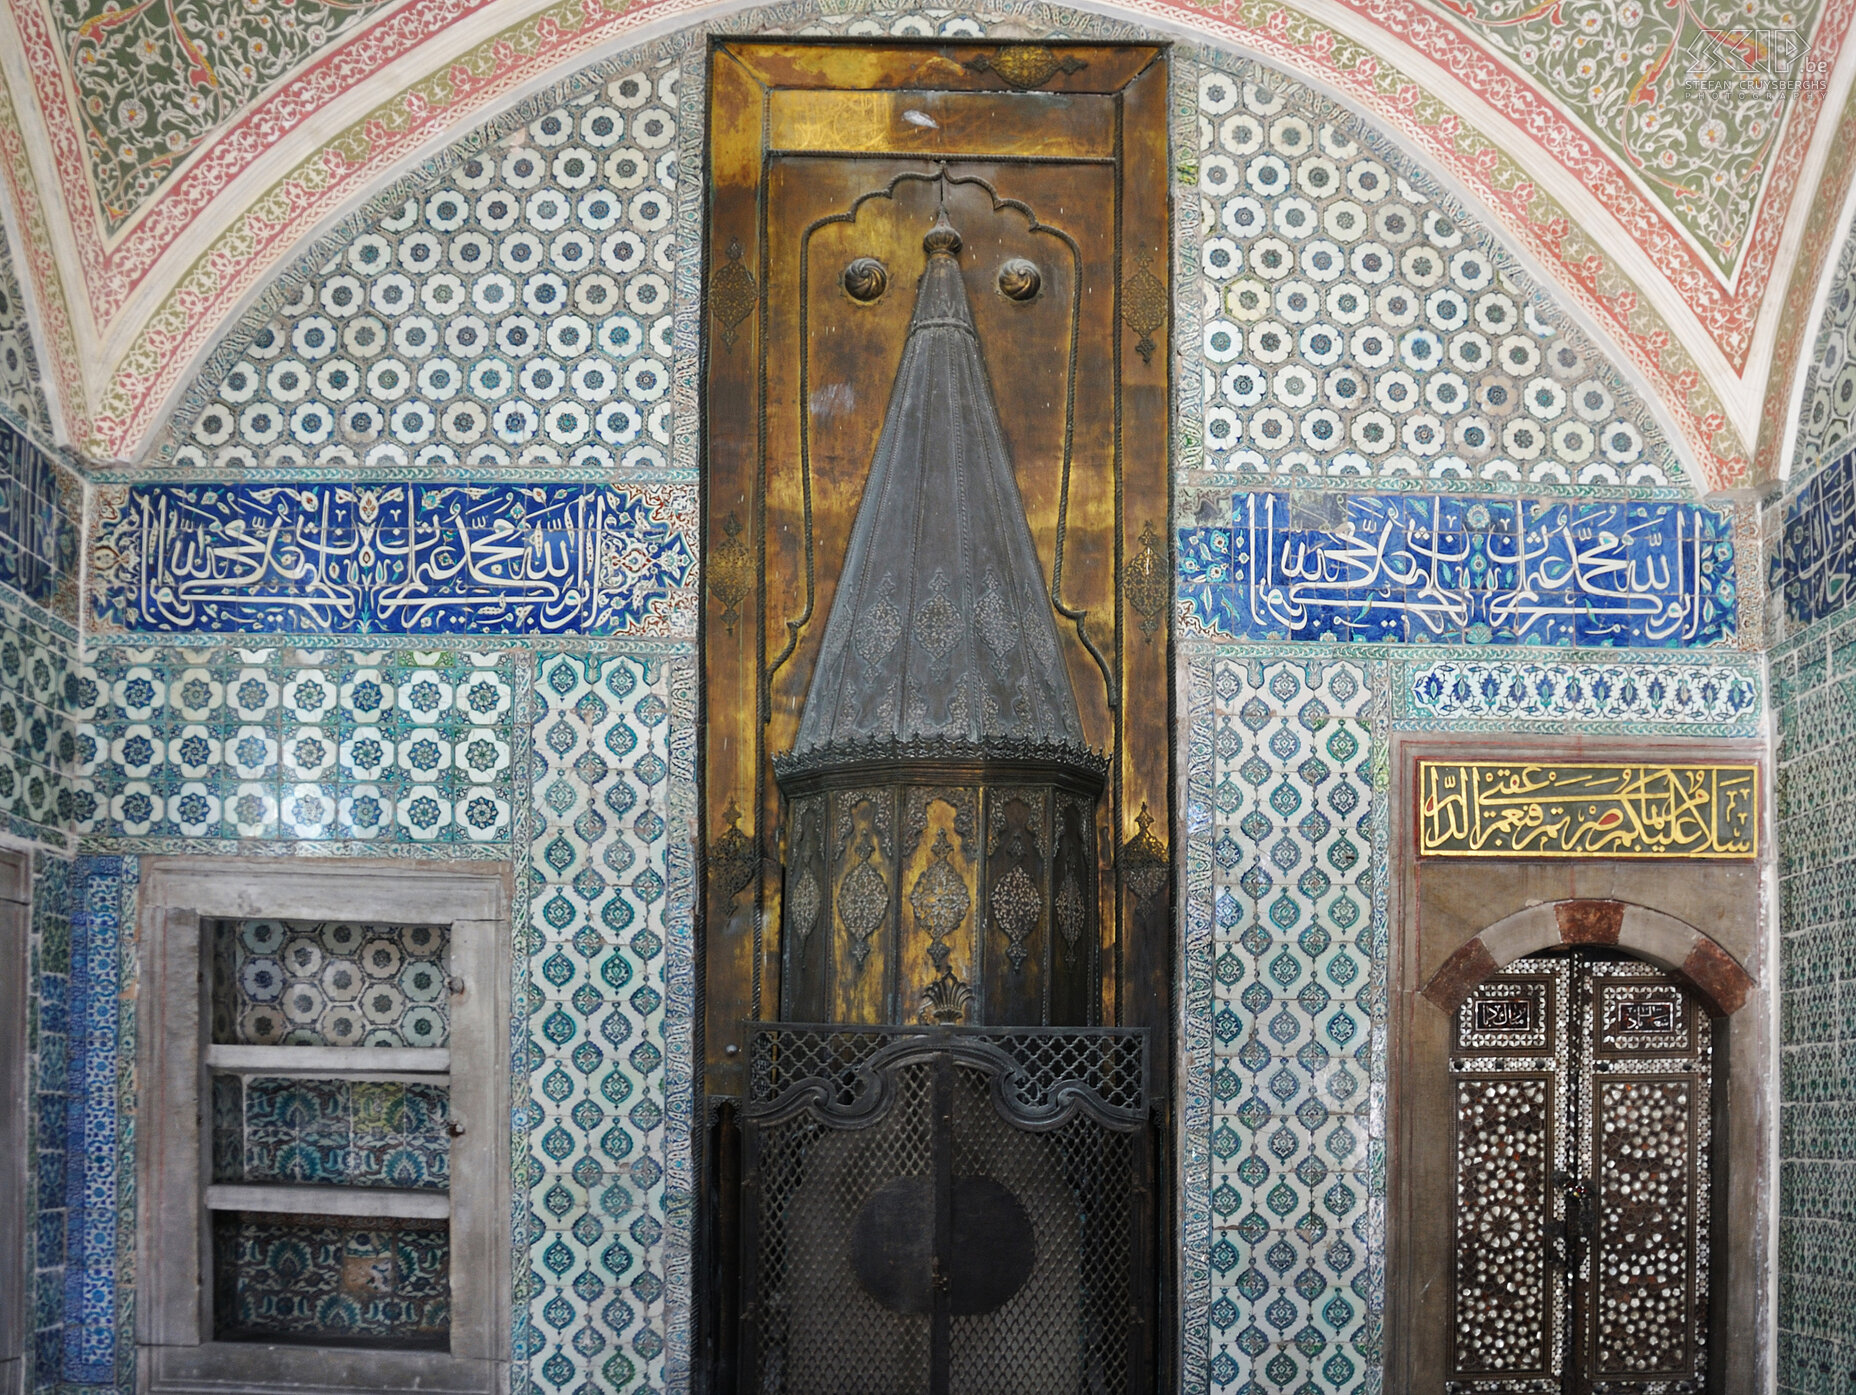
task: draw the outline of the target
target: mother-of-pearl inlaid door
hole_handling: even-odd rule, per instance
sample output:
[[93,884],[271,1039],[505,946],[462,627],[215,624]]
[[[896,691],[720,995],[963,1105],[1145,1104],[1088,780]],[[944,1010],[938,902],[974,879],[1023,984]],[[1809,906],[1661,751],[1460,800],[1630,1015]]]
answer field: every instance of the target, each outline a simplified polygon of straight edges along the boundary
[[1589,951],[1522,958],[1482,982],[1459,1007],[1453,1029],[1451,1071],[1455,1118],[1450,1395],[1700,1395],[1707,1378],[1712,1028],[1704,1008],[1670,974],[1640,961]]

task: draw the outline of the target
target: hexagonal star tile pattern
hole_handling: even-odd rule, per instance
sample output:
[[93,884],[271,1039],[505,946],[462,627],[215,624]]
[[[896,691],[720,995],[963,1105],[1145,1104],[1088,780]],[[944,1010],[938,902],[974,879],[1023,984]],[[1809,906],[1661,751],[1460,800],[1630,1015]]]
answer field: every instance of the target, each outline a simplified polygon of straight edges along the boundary
[[1210,854],[1211,1018],[1209,1378],[1213,1391],[1360,1391],[1379,1363],[1383,1189],[1375,1130],[1374,1026],[1383,992],[1373,935],[1373,797],[1366,669],[1355,663],[1219,659],[1211,664],[1211,758],[1204,791],[1211,823],[1200,835]]
[[1492,235],[1454,209],[1415,167],[1298,85],[1271,85],[1261,69],[1204,72],[1198,90],[1199,255],[1204,304],[1200,353],[1204,468],[1253,475],[1664,487],[1679,483],[1680,463],[1648,412],[1601,355],[1546,297],[1523,284]]
[[599,472],[662,470],[670,443],[672,335],[671,280],[676,266],[677,67],[665,64],[621,75],[455,165],[444,181],[385,216],[309,276],[280,315],[259,329],[177,437],[176,462],[224,470],[247,467],[562,464]]
[[219,923],[214,930],[213,1040],[227,1043],[286,1046],[436,1048],[449,1043],[450,1010],[447,967],[448,929],[442,926],[380,925],[340,921],[316,923],[260,919]]
[[104,648],[75,680],[72,705],[76,719],[74,816],[79,834],[122,839],[275,839],[340,843],[488,844],[510,839],[518,664],[512,655],[489,652],[210,650]]
[[542,1395],[593,1389],[665,1389],[666,943],[669,716],[664,665],[606,656],[560,655],[543,660],[538,676],[531,870],[528,1162],[520,1180],[527,1186],[530,1274],[519,1290],[527,1319],[517,1347]]

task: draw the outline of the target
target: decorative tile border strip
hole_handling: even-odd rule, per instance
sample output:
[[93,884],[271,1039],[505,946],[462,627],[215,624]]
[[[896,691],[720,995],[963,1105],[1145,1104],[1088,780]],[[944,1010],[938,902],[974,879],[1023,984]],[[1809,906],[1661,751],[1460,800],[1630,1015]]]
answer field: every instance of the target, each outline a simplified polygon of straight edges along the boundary
[[1445,660],[1411,665],[1398,686],[1395,719],[1403,729],[1476,726],[1507,729],[1520,722],[1575,726],[1599,723],[1645,728],[1660,724],[1698,735],[1757,735],[1761,724],[1763,683],[1756,667],[1687,663]]

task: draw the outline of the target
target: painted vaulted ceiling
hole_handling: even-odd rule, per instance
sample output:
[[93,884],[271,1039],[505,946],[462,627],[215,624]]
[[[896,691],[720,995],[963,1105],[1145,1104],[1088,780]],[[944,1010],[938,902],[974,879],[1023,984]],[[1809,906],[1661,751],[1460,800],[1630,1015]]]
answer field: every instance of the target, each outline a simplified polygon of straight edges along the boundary
[[[1478,203],[1617,347],[1662,407],[1706,489],[1751,484],[1774,473],[1819,274],[1834,251],[1856,148],[1848,36],[1853,0],[1125,0],[1116,11],[1252,51],[1365,110]],[[644,32],[715,13],[695,0],[0,0],[0,165],[5,207],[59,420],[70,441],[97,460],[134,461],[214,337],[304,243],[398,171],[507,101]]]

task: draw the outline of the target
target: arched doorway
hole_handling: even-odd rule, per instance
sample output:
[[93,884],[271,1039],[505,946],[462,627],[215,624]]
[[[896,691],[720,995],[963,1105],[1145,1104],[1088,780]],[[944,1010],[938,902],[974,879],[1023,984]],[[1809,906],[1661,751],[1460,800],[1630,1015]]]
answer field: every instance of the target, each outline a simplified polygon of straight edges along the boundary
[[1448,1389],[1509,1392],[1682,1392],[1703,1390],[1708,1375],[1714,1031],[1704,1004],[1674,973],[1612,949],[1568,948],[1528,955],[1487,976],[1461,999],[1451,1025],[1449,1068],[1454,1110],[1451,1158]]

